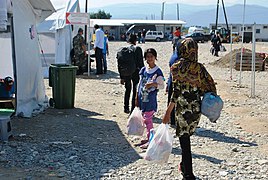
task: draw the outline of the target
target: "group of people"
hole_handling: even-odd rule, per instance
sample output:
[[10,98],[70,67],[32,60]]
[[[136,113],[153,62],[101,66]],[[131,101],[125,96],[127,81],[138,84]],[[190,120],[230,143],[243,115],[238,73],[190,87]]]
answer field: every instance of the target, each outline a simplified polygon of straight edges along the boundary
[[[176,134],[179,138],[182,152],[182,158],[179,167],[184,180],[192,180],[196,179],[193,172],[190,137],[195,131],[198,125],[201,115],[201,97],[207,92],[212,92],[216,93],[216,87],[213,79],[204,66],[200,63],[198,63],[198,46],[194,39],[188,38],[179,40],[170,61],[170,81],[167,89],[170,93],[168,106],[161,123],[170,123],[171,115],[172,111],[174,111],[174,118],[172,123],[176,126]],[[121,84],[125,84],[124,109],[124,113],[131,113],[135,107],[139,107],[141,109],[146,127],[147,134],[146,138],[136,145],[142,148],[147,148],[149,143],[150,130],[153,128],[153,119],[154,115],[157,110],[157,95],[159,90],[164,88],[164,76],[160,67],[156,65],[157,59],[157,51],[153,48],[147,48],[143,55],[141,48],[136,48],[135,54],[136,60],[136,70],[130,77],[121,77]],[[136,46],[137,36],[132,34],[130,35],[129,42],[131,46]],[[131,87],[133,92],[131,109],[129,112],[129,102]],[[146,61],[147,65],[144,66],[143,59]]]
[[219,56],[218,53],[220,51],[221,43],[221,36],[219,32],[217,31],[215,35],[213,35],[211,39],[212,47],[211,51],[212,55],[216,56],[217,57]]
[[[192,180],[196,179],[193,172],[190,137],[195,131],[198,125],[201,115],[201,97],[207,92],[212,92],[216,93],[216,87],[213,79],[204,66],[198,62],[198,45],[193,39],[189,38],[181,39],[180,37],[177,42],[169,62],[170,70],[170,76],[168,81],[166,90],[168,93],[168,106],[161,123],[170,123],[176,127],[176,134],[179,138],[182,158],[178,168],[181,172],[184,180]],[[124,103],[124,112],[128,114],[132,112],[136,106],[141,109],[147,133],[146,138],[136,145],[142,148],[147,148],[149,143],[150,132],[153,127],[153,119],[154,115],[157,111],[157,97],[159,89],[164,89],[165,86],[163,73],[160,67],[156,65],[157,59],[157,51],[153,48],[149,48],[144,51],[136,45],[137,41],[137,36],[131,33],[128,41],[130,46],[134,46],[134,53],[136,65],[136,69],[133,74],[126,76],[120,76],[120,83],[125,86]],[[105,37],[102,29],[98,25],[94,25],[96,37],[94,46],[97,70],[96,74],[106,73],[107,69],[107,63],[104,56]],[[79,28],[77,37],[74,38],[74,44],[75,54],[80,55],[75,57],[76,63],[83,72],[83,65],[78,59],[86,57],[86,48],[82,36],[83,30]],[[131,107],[129,110],[129,104],[131,91],[132,90]],[[147,64],[144,64],[144,59]],[[108,49],[107,47],[106,54]]]
[[142,29],[139,29],[137,34],[138,36],[138,43],[145,43],[146,31],[145,29],[141,30]]
[[[94,47],[96,63],[96,75],[102,74],[106,74],[107,72],[107,60],[106,56],[109,55],[108,37],[100,27],[100,26],[96,24],[94,25],[95,31],[95,36]],[[79,27],[78,33],[73,39],[73,52],[71,52],[72,60],[72,64],[78,66],[77,75],[83,74],[83,73],[88,71],[88,53],[87,49],[83,35],[83,29]]]

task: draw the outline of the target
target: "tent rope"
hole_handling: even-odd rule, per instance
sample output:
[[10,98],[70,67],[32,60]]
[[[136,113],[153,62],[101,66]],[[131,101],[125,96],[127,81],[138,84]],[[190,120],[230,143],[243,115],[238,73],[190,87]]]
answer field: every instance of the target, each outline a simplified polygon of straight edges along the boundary
[[38,38],[38,42],[41,52],[43,59],[44,57],[45,66],[48,67],[48,62],[47,64],[46,58],[44,54],[44,53],[41,42],[40,41],[39,34],[38,36],[37,40]]

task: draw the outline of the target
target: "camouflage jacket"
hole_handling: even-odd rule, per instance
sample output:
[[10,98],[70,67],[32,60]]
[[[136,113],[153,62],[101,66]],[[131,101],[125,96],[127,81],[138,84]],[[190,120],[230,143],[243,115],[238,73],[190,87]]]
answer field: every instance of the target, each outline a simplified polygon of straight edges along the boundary
[[75,54],[79,55],[84,53],[84,51],[83,47],[85,44],[83,36],[79,34],[78,34],[73,38],[73,42],[74,54]]

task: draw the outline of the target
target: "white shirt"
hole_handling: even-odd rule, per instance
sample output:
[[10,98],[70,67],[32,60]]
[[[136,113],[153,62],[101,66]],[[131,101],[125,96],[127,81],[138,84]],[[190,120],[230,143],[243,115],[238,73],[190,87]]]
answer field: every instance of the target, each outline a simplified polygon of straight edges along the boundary
[[99,27],[95,32],[96,37],[94,45],[94,48],[99,47],[97,48],[104,49],[104,33]]

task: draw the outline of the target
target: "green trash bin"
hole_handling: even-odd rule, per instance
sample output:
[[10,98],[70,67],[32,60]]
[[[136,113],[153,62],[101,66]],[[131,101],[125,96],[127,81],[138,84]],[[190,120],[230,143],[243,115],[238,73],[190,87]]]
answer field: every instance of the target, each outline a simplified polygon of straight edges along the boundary
[[65,64],[51,64],[49,68],[49,86],[52,87],[52,97],[49,101],[50,106],[52,106],[58,109],[67,109],[74,108],[75,92],[75,88],[76,72],[78,68],[79,67]]

